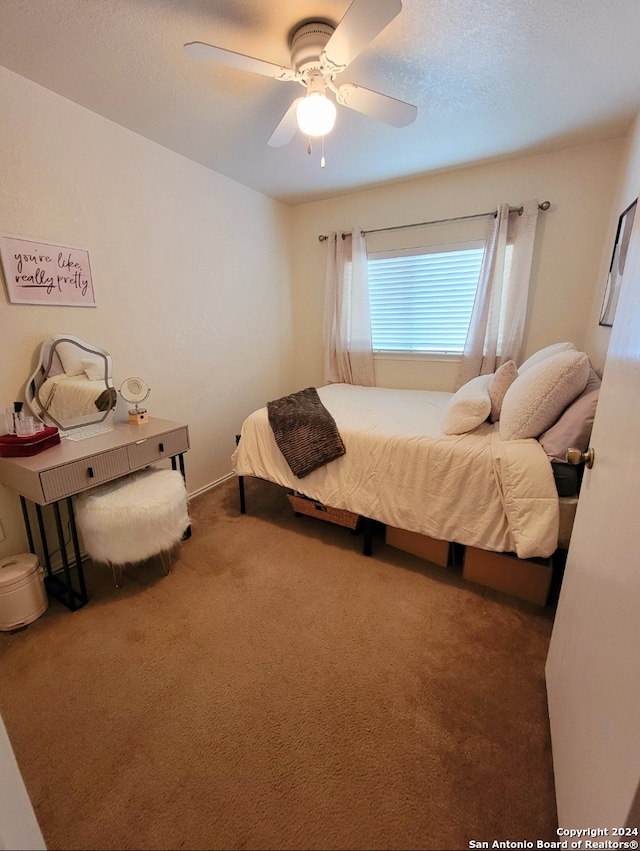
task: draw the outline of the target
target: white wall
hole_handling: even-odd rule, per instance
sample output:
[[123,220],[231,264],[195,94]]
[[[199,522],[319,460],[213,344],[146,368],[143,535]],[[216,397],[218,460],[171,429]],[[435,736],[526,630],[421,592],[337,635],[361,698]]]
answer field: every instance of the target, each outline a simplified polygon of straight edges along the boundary
[[[609,233],[609,225],[624,145],[620,139],[541,155],[526,157],[442,173],[407,182],[299,206],[294,210],[293,241],[295,362],[295,384],[301,386],[321,381],[321,345],[326,244],[318,242],[318,235],[358,227],[365,230],[489,211],[504,201],[516,205],[533,198],[552,201],[551,210],[540,214],[530,305],[530,321],[526,329],[524,357],[543,345],[569,339],[579,347],[586,346],[594,291],[600,285],[602,252]],[[376,360],[376,383],[381,386],[452,390],[458,363],[419,360],[405,361]]]
[[[85,248],[89,253],[98,305],[96,309],[8,304],[4,283],[0,287],[0,407],[24,397],[24,385],[36,364],[41,341],[52,333],[68,332],[108,349],[113,356],[115,386],[131,374],[144,378],[152,390],[147,403],[150,415],[189,423],[191,448],[185,457],[188,488],[193,493],[228,474],[236,434],[249,411],[292,389],[292,335],[290,247],[291,209],[142,138],[0,67],[0,231]],[[0,485],[0,517],[7,539],[0,543],[0,557],[27,549],[17,495]]]

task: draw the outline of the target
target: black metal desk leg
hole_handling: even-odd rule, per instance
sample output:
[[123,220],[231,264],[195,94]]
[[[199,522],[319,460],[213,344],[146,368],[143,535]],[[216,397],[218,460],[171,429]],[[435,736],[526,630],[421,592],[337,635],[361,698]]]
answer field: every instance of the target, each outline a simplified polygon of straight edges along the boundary
[[73,506],[71,496],[66,499],[67,505],[73,544],[78,580],[80,591],[80,599],[84,604],[88,601],[84,577],[82,562]]
[[29,550],[32,554],[36,554],[30,522],[29,518],[27,505],[26,500],[21,494],[20,499],[24,522],[28,540]]
[[[179,453],[177,457],[180,469],[180,472],[186,485],[186,479],[184,461],[183,453]],[[191,537],[192,533],[191,525],[189,525],[183,534],[182,541],[187,540]],[[177,468],[176,460],[176,456],[172,456],[171,461],[172,469],[175,471]]]
[[73,611],[76,607],[76,603],[73,591],[72,580],[64,536],[64,532],[61,519],[59,503],[57,502],[53,505],[60,549],[63,565],[66,587],[65,592],[68,599],[66,605]]
[[36,503],[36,511],[43,551],[47,576],[52,576],[52,570],[48,544],[44,522],[43,520],[42,507]]

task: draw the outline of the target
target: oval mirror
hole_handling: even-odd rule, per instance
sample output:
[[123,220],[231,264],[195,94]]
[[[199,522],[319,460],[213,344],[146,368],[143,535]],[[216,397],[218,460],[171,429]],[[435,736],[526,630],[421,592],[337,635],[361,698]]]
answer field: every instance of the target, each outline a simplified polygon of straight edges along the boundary
[[52,425],[65,432],[94,424],[109,425],[115,411],[117,396],[112,377],[112,361],[109,352],[102,348],[88,343],[73,335],[67,334],[57,334],[50,337],[42,343],[38,366],[28,381],[25,391],[26,400],[33,413],[47,424]]

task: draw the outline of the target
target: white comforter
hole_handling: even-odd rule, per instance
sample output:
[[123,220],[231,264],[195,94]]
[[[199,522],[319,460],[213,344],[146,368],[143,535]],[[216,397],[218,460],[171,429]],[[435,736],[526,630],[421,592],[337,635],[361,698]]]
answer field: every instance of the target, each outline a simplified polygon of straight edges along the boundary
[[95,403],[101,393],[105,391],[106,385],[104,380],[89,380],[86,375],[68,376],[63,373],[46,379],[38,391],[38,398],[44,410],[59,422],[64,424],[82,416],[99,413]]
[[274,440],[265,406],[246,418],[232,461],[235,474],[259,477],[293,489],[330,506],[343,509],[398,527],[440,539],[500,552],[515,552],[522,558],[549,556],[557,547],[559,519],[558,498],[550,462],[537,440],[501,441],[497,426],[486,423],[467,435],[447,436],[441,431],[444,414],[451,392],[399,390],[336,384],[318,388],[320,399],[334,418],[346,449],[346,454],[302,478],[294,476]]

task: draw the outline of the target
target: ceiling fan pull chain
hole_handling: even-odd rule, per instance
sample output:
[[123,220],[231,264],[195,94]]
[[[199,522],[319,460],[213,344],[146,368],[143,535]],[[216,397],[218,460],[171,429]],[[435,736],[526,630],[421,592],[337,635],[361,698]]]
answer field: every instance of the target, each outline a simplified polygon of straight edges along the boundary
[[325,142],[325,138],[323,135],[321,138],[321,158],[320,162],[321,168],[325,168],[326,163],[325,159],[324,150]]
[[310,136],[308,139],[308,142],[307,151],[310,156],[312,153],[312,142]]

